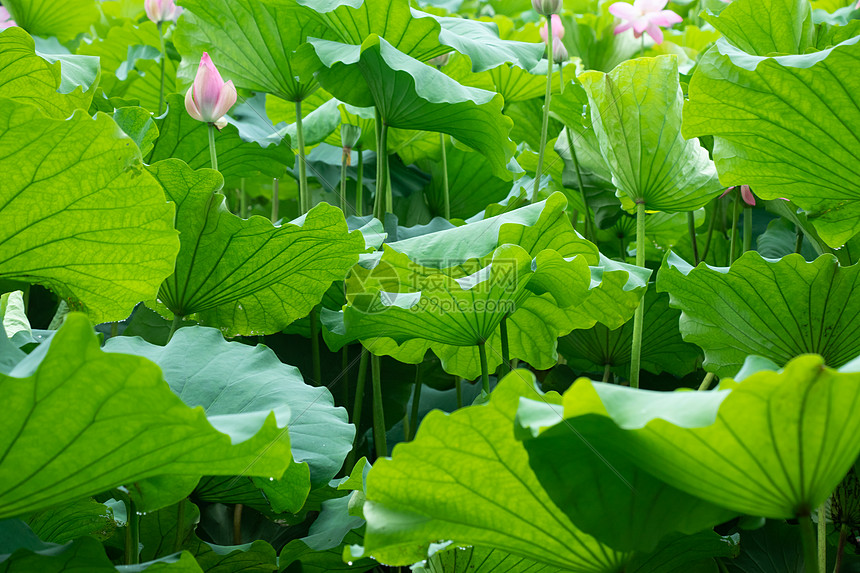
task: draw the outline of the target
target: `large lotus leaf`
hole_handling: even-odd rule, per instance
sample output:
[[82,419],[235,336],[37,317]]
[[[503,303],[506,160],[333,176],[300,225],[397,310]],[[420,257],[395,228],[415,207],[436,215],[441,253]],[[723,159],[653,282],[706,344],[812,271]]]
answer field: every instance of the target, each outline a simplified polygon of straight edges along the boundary
[[[309,547],[300,539],[295,539],[285,546],[279,554],[280,571],[286,573],[296,571],[304,573],[324,573],[339,572],[362,573],[376,568],[380,565],[370,558],[353,559],[348,563],[343,560],[343,547],[338,547],[327,550],[315,551]],[[361,543],[362,538],[356,531],[351,531],[343,541],[347,544],[354,544]]]
[[251,543],[235,546],[220,546],[198,540],[193,550],[195,558],[202,569],[208,573],[231,573],[235,572],[260,573],[271,573],[277,570],[278,560],[276,551],[270,544],[263,540],[256,540]]
[[9,376],[0,375],[0,384],[8,410],[0,425],[0,484],[0,518],[39,510],[152,476],[164,474],[193,475],[248,475],[279,478],[292,462],[288,433],[272,413],[206,418],[202,409],[191,409],[168,389],[157,366],[141,357],[103,353],[89,322],[83,315],[71,313],[49,344],[44,344],[17,365]]
[[733,539],[721,537],[713,531],[706,531],[691,535],[674,534],[665,537],[654,552],[647,554],[636,554],[624,573],[716,573],[719,569],[713,558],[718,557],[731,558],[737,556],[737,546]]
[[[541,396],[536,399],[522,398],[516,419],[524,429],[523,436],[531,467],[544,490],[580,529],[618,551],[652,552],[664,537],[673,533],[692,534],[707,530],[734,517],[733,512],[675,488],[638,467],[623,453],[603,442],[607,438],[611,442],[615,425],[606,415],[594,415],[565,418],[559,406]],[[624,516],[608,520],[607,516]]]
[[726,570],[730,573],[745,573],[752,571],[763,573],[805,573],[807,569],[804,564],[803,547],[800,529],[797,525],[790,525],[784,522],[768,521],[763,528],[755,530],[742,532],[740,543],[740,555],[735,559],[726,562]]
[[40,573],[65,573],[69,571],[85,571],[93,573],[116,573],[116,569],[108,558],[102,545],[96,539],[85,536],[65,545],[43,544],[45,547],[35,548],[23,547],[9,552],[4,560],[0,561],[0,573],[30,573],[36,571]]
[[724,36],[727,41],[749,54],[759,56],[777,53],[782,54],[803,54],[812,43],[814,28],[809,0],[735,0],[717,15],[704,14],[704,18],[710,23]]
[[614,30],[617,26],[617,18],[608,11],[610,3],[603,2],[596,11],[584,10],[569,17],[562,17],[565,33],[563,41],[571,56],[580,58],[585,69],[608,72],[626,60],[635,56],[640,49],[640,42],[634,39],[631,34],[615,34]]
[[32,35],[49,37],[56,36],[62,43],[72,40],[81,34],[89,31],[91,26],[99,20],[99,9],[95,0],[69,0],[59,3],[52,0],[5,0],[3,4],[16,24],[25,29]]
[[12,27],[0,33],[0,97],[7,98],[38,107],[45,115],[59,119],[66,119],[77,109],[89,109],[95,89],[85,90],[83,85],[62,90],[64,62],[58,61],[51,63],[36,53],[34,39],[20,28]]
[[148,51],[155,57],[155,51],[160,52],[160,41],[156,24],[148,20],[138,23],[131,20],[126,20],[120,25],[111,26],[103,38],[96,38],[89,42],[85,42],[78,46],[76,53],[98,57],[103,71],[118,74],[121,81],[127,78],[123,75],[129,72],[128,66],[134,67],[134,62],[129,62],[129,55],[142,52],[135,52],[133,48],[142,48],[147,46],[153,50]]
[[[211,165],[207,124],[194,119],[186,112],[183,95],[173,94],[166,98],[167,106],[167,113],[155,121],[160,133],[146,162],[151,164],[164,159],[174,158],[182,160],[195,169],[205,168]],[[215,134],[215,143],[219,170],[225,178],[234,177],[250,177],[261,174],[271,177],[283,177],[286,168],[294,165],[293,151],[286,145],[271,144],[264,147],[255,142],[245,141],[240,137],[238,129],[233,125],[228,125]]]
[[451,547],[435,554],[423,565],[413,568],[413,573],[492,573],[496,571],[503,571],[507,573],[563,573],[566,569],[537,562],[497,549],[474,547]]
[[[312,78],[300,78],[293,61],[294,51],[309,37],[323,37],[328,31],[314,10],[291,0],[187,0],[182,3],[186,9],[179,21],[173,38],[179,52],[190,61],[198,62],[203,51],[208,52],[226,80],[232,80],[238,87],[269,93],[290,101],[302,100],[313,92],[317,87]],[[313,7],[321,12],[334,6],[319,5]],[[338,0],[324,4],[342,4]]]
[[3,184],[0,188],[0,217],[5,221],[0,232],[0,277],[42,284],[50,288],[76,308],[85,310],[97,322],[126,319],[137,302],[153,297],[158,286],[171,271],[179,242],[173,226],[174,208],[167,202],[159,185],[143,168],[138,149],[110,117],[100,113],[93,119],[81,113],[66,121],[45,118],[35,107],[4,98],[0,110],[0,170],[3,174]]
[[542,563],[577,572],[614,572],[621,569],[628,557],[604,546],[578,529],[542,488],[529,463],[527,452],[514,436],[514,420],[520,397],[535,397],[534,376],[526,371],[518,370],[507,376],[494,390],[487,405],[468,407],[449,415],[436,410],[425,416],[414,441],[396,446],[392,458],[378,460],[367,476],[367,500],[362,508],[367,522],[365,545],[367,553],[386,563],[409,564],[426,558],[429,543],[451,539],[454,543],[500,549]]
[[684,98],[678,77],[678,59],[674,56],[661,56],[654,58],[640,58],[623,63],[609,73],[587,72],[579,77],[588,95],[592,122],[602,154],[611,173],[624,209],[634,211],[636,203],[645,203],[646,209],[673,212],[694,210],[704,206],[722,190],[714,165],[697,139],[685,140],[681,133],[681,116]]
[[730,389],[707,392],[652,392],[581,380],[564,394],[564,418],[569,421],[582,417],[607,416],[614,422],[601,436],[602,453],[617,453],[668,484],[710,502],[741,513],[772,518],[787,518],[810,515],[830,494],[860,454],[860,418],[857,414],[857,404],[860,399],[860,374],[835,371],[824,367],[821,357],[809,354],[792,360],[782,372],[758,371]]
[[728,269],[699,265],[695,269],[671,253],[658,274],[657,289],[669,293],[671,306],[681,309],[680,329],[685,341],[699,345],[705,352],[704,367],[722,377],[736,375],[747,355],[763,356],[782,366],[799,354],[821,354],[829,367],[841,367],[860,353],[860,265],[841,267],[833,255],[823,255],[812,262],[805,261],[802,256],[792,254],[780,260],[766,260],[755,252],[747,252]]
[[106,343],[105,350],[146,357],[160,366],[171,389],[190,407],[202,406],[208,416],[272,410],[289,428],[294,461],[308,463],[314,488],[325,485],[336,475],[352,445],[355,432],[344,409],[335,407],[332,396],[326,388],[306,385],[297,368],[281,363],[273,351],[262,345],[254,347],[236,342],[226,342],[219,331],[204,327],[180,328],[166,346],[155,346],[139,338],[113,337]]
[[[696,371],[702,355],[697,347],[690,343],[684,342],[678,329],[678,321],[681,313],[669,307],[669,295],[659,293],[652,287],[646,293],[641,355],[641,367],[655,374],[666,372],[681,377]],[[607,365],[616,374],[625,374],[629,371],[633,329],[633,322],[627,322],[621,328],[611,329],[600,322],[588,330],[575,330],[558,341],[559,352],[575,370],[587,372],[602,372]]]
[[324,40],[309,39],[309,48],[303,52],[307,67],[318,69],[316,76],[321,85],[341,101],[360,107],[376,106],[386,124],[390,127],[446,133],[486,156],[497,176],[507,176],[507,163],[513,153],[514,145],[508,136],[513,123],[501,113],[503,102],[501,96],[492,92],[463,86],[443,73],[399,51],[383,38],[372,34],[360,46]]
[[690,84],[689,101],[685,107],[683,131],[685,137],[713,135],[715,159],[723,185],[749,184],[764,199],[788,198],[806,211],[824,241],[832,247],[838,247],[860,231],[860,143],[856,137],[860,126],[860,105],[853,96],[860,91],[860,76],[856,72],[860,59],[860,39],[860,35],[828,50],[800,56],[762,57],[751,56],[721,40],[702,57]]
[[275,226],[268,220],[256,216],[244,220],[230,213],[224,205],[225,197],[214,192],[222,185],[221,175],[209,169],[194,171],[181,161],[171,159],[154,164],[150,169],[177,207],[176,225],[183,239],[174,274],[165,281],[158,296],[172,313],[182,315],[197,314],[203,323],[219,327],[231,334],[271,333],[281,330],[296,319],[306,315],[321,299],[333,281],[342,280],[365,247],[361,232],[349,232],[341,210],[326,204],[319,204],[298,222]]

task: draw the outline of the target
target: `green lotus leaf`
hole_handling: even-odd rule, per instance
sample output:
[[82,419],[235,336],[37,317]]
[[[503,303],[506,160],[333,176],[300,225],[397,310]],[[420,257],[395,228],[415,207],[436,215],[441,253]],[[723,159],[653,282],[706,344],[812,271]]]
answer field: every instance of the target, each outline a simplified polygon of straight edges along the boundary
[[703,56],[690,83],[689,102],[685,107],[683,132],[685,137],[714,135],[714,156],[723,185],[749,184],[764,199],[788,198],[805,210],[824,241],[831,247],[838,247],[860,231],[860,172],[857,168],[860,150],[856,135],[860,120],[860,105],[850,96],[860,90],[860,77],[855,73],[860,57],[860,35],[831,49],[801,56],[759,57],[749,55],[721,40]]
[[[41,549],[22,548],[15,550],[4,560],[0,562],[0,570],[4,573],[30,573],[36,571],[40,573],[64,573],[71,570],[85,571],[95,573],[116,573],[116,569],[108,558],[103,547],[99,541],[93,538],[85,536],[65,545],[47,544]],[[199,567],[195,573],[202,573]]]
[[178,244],[177,234],[173,227],[174,208],[166,202],[160,186],[142,167],[139,150],[120,130],[110,117],[100,113],[93,119],[80,112],[67,121],[46,118],[35,107],[4,98],[0,107],[0,171],[4,174],[0,197],[0,216],[4,221],[0,236],[0,277],[40,284],[52,289],[76,309],[84,309],[95,322],[125,319],[139,301],[153,298],[158,285],[170,274]]
[[278,226],[259,216],[244,220],[231,214],[224,205],[225,197],[214,192],[223,184],[218,172],[206,169],[194,171],[181,161],[170,159],[155,164],[150,169],[177,207],[176,225],[181,234],[182,243],[174,274],[164,281],[158,297],[170,311],[181,316],[197,314],[202,323],[218,327],[230,334],[272,333],[281,330],[296,319],[306,315],[321,299],[333,281],[342,280],[365,247],[361,232],[349,232],[341,210],[326,204],[317,205],[302,220]]
[[624,209],[632,212],[636,203],[645,203],[646,209],[673,212],[694,210],[704,206],[722,190],[715,168],[706,151],[696,139],[686,140],[681,134],[681,115],[684,99],[678,78],[678,59],[673,56],[660,56],[655,58],[640,58],[622,63],[610,73],[586,72],[579,77],[588,95],[592,122],[603,157],[611,173]]
[[[0,465],[0,518],[40,510],[155,475],[246,475],[279,478],[291,463],[289,436],[272,413],[249,416],[217,416],[208,421],[202,409],[191,409],[168,389],[157,366],[141,357],[105,353],[100,349],[91,325],[82,314],[71,313],[49,344],[44,344],[17,365],[10,375],[0,375],[0,386],[10,411],[0,424],[0,451],[5,452]],[[55,421],[64,420],[60,428]]]
[[365,552],[386,563],[409,564],[426,558],[430,543],[448,539],[460,544],[499,549],[540,563],[578,572],[613,572],[621,569],[629,557],[604,546],[577,528],[544,490],[529,463],[528,454],[514,436],[514,420],[520,397],[535,397],[534,378],[528,371],[518,370],[507,376],[494,390],[488,404],[459,410],[449,415],[436,410],[425,417],[414,441],[396,446],[392,458],[378,460],[367,476],[367,500],[364,505],[366,523]]
[[4,7],[8,10],[12,20],[32,35],[49,37],[56,36],[62,43],[74,39],[80,34],[88,31],[99,19],[99,9],[97,3],[93,0],[70,0],[60,3],[49,0],[5,0]]
[[[279,556],[280,572],[294,571],[298,567],[304,573],[327,573],[341,571],[360,573],[374,569],[379,566],[378,562],[368,558],[357,558],[351,560],[351,565],[344,561],[342,547],[321,551],[315,551],[309,548],[300,538],[292,541],[281,550]],[[346,544],[357,544],[362,542],[362,538],[356,531],[351,531],[344,540]]]
[[52,507],[33,513],[27,517],[26,522],[37,536],[44,542],[61,544],[88,535],[103,541],[109,538],[114,532],[116,525],[112,511],[105,505],[97,502],[90,497]]
[[497,176],[506,177],[508,159],[513,155],[514,145],[508,137],[512,123],[502,115],[502,97],[495,93],[463,86],[441,72],[399,51],[386,40],[376,35],[370,35],[360,46],[311,38],[303,55],[308,68],[317,69],[316,78],[325,89],[341,101],[360,107],[376,107],[386,125],[397,128],[447,133],[485,156]]
[[738,383],[723,384],[734,389],[708,392],[651,392],[580,380],[564,396],[564,420],[575,424],[578,418],[605,416],[615,423],[604,429],[600,441],[602,455],[618,454],[659,479],[680,490],[739,513],[774,518],[805,517],[828,497],[860,454],[860,440],[856,439],[860,424],[855,408],[860,396],[859,374],[826,369],[820,356],[808,355],[793,359],[782,372],[758,371]]
[[436,553],[423,565],[413,568],[414,573],[491,573],[498,570],[508,573],[562,573],[568,569],[543,564],[511,554],[499,549],[492,549],[476,547],[452,547]]
[[569,17],[561,17],[566,31],[563,41],[571,56],[580,58],[585,69],[609,72],[626,60],[635,56],[640,48],[639,43],[628,34],[615,35],[614,30],[617,25],[616,17],[608,11],[609,4],[603,2],[596,11],[584,10]]
[[140,565],[123,565],[120,573],[205,573],[193,555],[187,551],[182,552],[165,557],[160,559],[139,564]]
[[70,66],[61,61],[49,61],[36,53],[34,40],[22,28],[12,27],[0,33],[0,97],[35,106],[46,115],[58,119],[66,119],[77,109],[88,109],[96,89],[84,89],[83,85],[75,86],[70,84],[63,70]]
[[278,564],[278,558],[275,550],[268,542],[261,540],[256,540],[251,543],[235,546],[221,546],[197,540],[197,547],[193,549],[195,558],[202,569],[207,572],[224,573],[240,572],[257,573],[270,573],[277,570]]
[[[655,374],[666,372],[682,377],[695,371],[701,359],[701,354],[697,347],[683,340],[678,330],[678,321],[681,313],[669,307],[669,295],[659,294],[652,286],[645,295],[645,319],[643,329],[641,356],[641,367]],[[559,339],[558,348],[559,352],[575,370],[587,372],[602,372],[607,367],[616,374],[626,375],[629,371],[633,326],[630,321],[619,328],[611,329],[600,322],[588,330],[576,330]]]
[[313,488],[328,484],[339,470],[352,445],[355,432],[344,409],[335,407],[331,393],[325,388],[306,385],[298,369],[280,362],[273,351],[261,345],[254,347],[236,342],[226,342],[218,330],[203,327],[179,328],[166,346],[151,345],[139,338],[113,337],[104,345],[107,351],[142,356],[158,364],[172,390],[190,407],[202,406],[208,417],[243,412],[274,411],[280,423],[289,426],[293,459],[309,465]]
[[200,512],[197,505],[186,499],[182,499],[178,504],[138,516],[141,549],[139,555],[140,560],[144,562],[166,557],[184,549],[188,549],[193,539],[195,528],[200,519]]
[[147,156],[152,150],[156,141],[159,136],[159,131],[155,121],[153,120],[151,112],[141,107],[123,107],[115,110],[113,114],[113,119],[122,130],[127,135],[132,139],[141,151],[143,156]]
[[671,306],[681,309],[680,329],[685,341],[696,344],[705,351],[704,367],[722,377],[736,375],[747,355],[763,356],[782,366],[798,355],[809,353],[822,355],[826,364],[834,368],[842,366],[860,354],[860,324],[859,265],[841,267],[832,255],[823,255],[812,262],[805,261],[802,256],[791,254],[778,261],[763,259],[757,252],[747,252],[728,269],[701,265],[695,269],[671,253],[659,272],[657,282],[658,290],[669,293]]
[[752,531],[744,531],[741,535],[739,556],[735,559],[725,562],[726,570],[732,573],[745,573],[749,571],[758,571],[762,573],[803,573],[807,570],[804,563],[802,539],[799,526],[782,522],[768,521],[763,528]]
[[[811,44],[815,32],[812,19],[812,11],[808,0],[737,0],[716,15],[706,13],[702,16],[718,30],[729,43],[751,55],[762,56],[775,53],[784,54],[803,54]],[[753,21],[757,25],[749,25]]]
[[6,337],[11,338],[19,332],[31,334],[31,326],[28,318],[26,315],[26,305],[24,300],[23,291],[17,290],[0,295],[0,325],[3,329]]
[[[148,155],[147,162],[151,164],[165,159],[174,158],[182,160],[194,169],[206,168],[211,165],[207,124],[196,120],[185,111],[184,96],[176,93],[166,97],[167,112],[163,117],[155,120],[159,133],[153,149]],[[215,134],[215,139],[219,171],[226,177],[250,177],[261,174],[271,177],[282,177],[287,167],[292,167],[294,162],[293,153],[287,145],[272,144],[264,147],[254,142],[243,141],[234,125],[228,125]]]
[[663,539],[656,550],[649,554],[639,554],[635,555],[628,566],[629,573],[713,573],[719,570],[713,559],[717,557],[731,558],[737,556],[737,546],[731,538],[724,538],[712,531],[706,531],[691,535],[670,535]]
[[[527,70],[517,65],[505,64],[496,67],[479,76],[489,76],[491,88],[503,95],[506,105],[516,102],[544,97],[546,88],[546,65],[540,66]],[[558,72],[558,66],[553,74],[553,93],[558,94],[560,90],[560,82],[562,74]],[[570,68],[563,74],[572,77],[576,74]]]
[[[543,114],[543,98],[534,98],[529,100],[506,103],[504,110],[504,115],[514,122],[510,137],[518,143],[526,143],[532,150],[539,150],[540,146]],[[551,117],[548,126],[548,133],[553,134],[560,131],[561,125],[556,122],[555,118]]]

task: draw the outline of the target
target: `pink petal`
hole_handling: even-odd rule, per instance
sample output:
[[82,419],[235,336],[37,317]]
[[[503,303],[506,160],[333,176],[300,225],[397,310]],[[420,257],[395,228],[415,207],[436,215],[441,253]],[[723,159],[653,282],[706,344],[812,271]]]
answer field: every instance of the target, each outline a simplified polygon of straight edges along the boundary
[[553,36],[556,38],[563,38],[565,34],[565,29],[561,19],[556,13],[552,17]]
[[646,16],[650,21],[662,27],[669,27],[674,24],[682,22],[683,19],[677,14],[669,10],[665,10],[656,14],[651,14]]
[[544,43],[547,43],[548,33],[546,24],[545,24],[540,28],[539,32],[542,39]]
[[632,28],[633,24],[629,22],[618,25],[614,30],[614,34],[617,35],[622,33]]
[[650,27],[650,23],[647,18],[643,17],[638,19],[633,22],[633,26],[634,32],[637,37],[641,36],[643,32]]
[[193,86],[188,89],[185,98],[185,103],[186,109],[190,116],[195,119],[199,121],[205,121],[196,105],[194,101],[193,94]]
[[755,197],[751,191],[750,186],[746,185],[741,185],[741,195],[744,202],[751,206],[755,206],[756,202],[755,201]]
[[221,89],[213,114],[218,117],[225,116],[237,101],[237,92],[232,81],[228,81]]
[[668,2],[668,0],[635,0],[635,6],[640,9],[643,13],[656,12],[664,9]]
[[608,10],[612,14],[625,20],[633,20],[641,16],[641,11],[637,10],[634,6],[625,2],[616,2],[610,6]]
[[660,44],[663,42],[664,38],[662,30],[660,27],[652,22],[649,22],[646,31],[649,36],[654,40],[655,44]]
[[193,98],[201,114],[206,122],[213,122],[221,116],[214,112],[217,105],[224,83],[221,76],[208,54],[204,52],[193,85]]
[[161,0],[145,0],[144,4],[145,10],[147,15],[150,20],[156,23],[160,22],[162,18],[162,14],[161,7],[162,3]]

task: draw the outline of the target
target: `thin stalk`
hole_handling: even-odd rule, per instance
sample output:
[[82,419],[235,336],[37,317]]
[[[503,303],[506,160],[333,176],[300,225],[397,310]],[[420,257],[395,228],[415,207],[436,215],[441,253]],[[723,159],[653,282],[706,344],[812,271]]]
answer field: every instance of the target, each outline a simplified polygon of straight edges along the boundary
[[688,229],[691,241],[693,253],[694,261],[694,266],[698,265],[699,261],[700,261],[699,257],[697,239],[696,232],[695,217],[693,212],[687,212],[688,222]]
[[299,160],[299,193],[301,214],[305,214],[310,210],[311,202],[309,195],[306,170],[305,147],[305,143],[303,131],[302,104],[301,100],[295,101],[297,143]]
[[577,225],[578,227],[578,221],[579,213],[578,209],[573,209],[571,216],[571,222],[574,229],[574,230],[578,232]]
[[170,342],[177,329],[178,329],[182,321],[182,316],[175,313],[174,315],[168,335],[167,342]]
[[183,527],[182,527],[185,517],[185,498],[179,502],[177,509],[177,522],[176,533],[174,539],[174,546],[173,553],[179,552],[182,548],[183,542]]
[[607,363],[604,367],[604,372],[602,380],[603,383],[608,383],[610,378],[611,372],[611,364]]
[[704,378],[697,391],[705,391],[709,389],[715,377],[715,374],[709,371]]
[[387,127],[384,123],[378,108],[376,111],[377,139],[377,165],[376,188],[376,194],[374,206],[374,216],[383,222],[389,200],[388,195],[390,191],[388,188],[388,165],[387,142]]
[[564,74],[563,70],[564,64],[559,64],[560,86],[560,94],[564,95],[564,86],[565,88],[564,79]]
[[363,206],[364,202],[363,197],[363,171],[364,167],[363,156],[363,150],[359,147],[357,151],[358,155],[358,160],[357,173],[355,206],[356,212],[359,217],[363,216]]
[[353,407],[352,422],[356,429],[356,434],[352,450],[348,453],[346,464],[346,473],[350,474],[355,464],[356,449],[359,437],[358,430],[360,427],[361,422],[366,381],[367,367],[369,356],[367,349],[362,346]]
[[640,57],[644,57],[645,51],[645,39],[644,35],[645,34],[641,35],[641,42]]
[[460,377],[455,377],[455,384],[456,398],[457,408],[459,409],[463,407],[462,385],[462,381]]
[[274,177],[273,182],[272,202],[271,209],[271,221],[274,225],[279,218],[279,179]]
[[627,253],[625,239],[624,235],[618,235],[619,243],[619,248],[620,258],[621,262],[626,262]]
[[140,515],[138,515],[136,505],[129,497],[126,502],[127,513],[128,519],[126,527],[125,552],[125,564],[130,565],[139,563],[139,548],[140,538],[139,533],[140,519]]
[[818,529],[817,533],[818,545],[818,567],[821,572],[826,572],[826,502],[824,501],[818,509]]
[[322,385],[321,366],[319,335],[319,307],[315,306],[311,311],[309,316],[310,320],[311,342],[311,346],[313,366],[314,385]]
[[531,202],[536,202],[543,169],[544,156],[547,139],[549,115],[551,99],[553,64],[552,49],[551,45],[552,41],[552,18],[546,15],[547,27],[547,37],[549,40],[547,43],[547,77],[544,108],[543,112],[539,153]]
[[342,158],[342,160],[340,179],[340,207],[346,218],[347,213],[346,209],[347,207],[346,193],[347,171],[347,165],[348,157],[345,152]]
[[717,558],[716,561],[718,565],[720,573],[728,573],[726,566],[721,559]]
[[507,315],[502,320],[500,324],[500,332],[501,344],[502,358],[505,365],[510,369],[510,362],[509,341],[507,327]]
[[234,506],[233,519],[233,545],[241,545],[242,541],[241,524],[243,508],[243,504],[239,503]]
[[584,219],[585,223],[584,234],[587,239],[593,242],[592,224],[590,212],[586,195],[584,189],[581,172],[570,129],[568,128],[565,130],[572,159],[577,177],[578,188],[584,208]]
[[734,204],[732,218],[732,223],[730,245],[729,266],[734,262],[736,253],[736,247],[737,229],[738,223],[740,202],[739,191],[738,194],[734,199]]
[[380,360],[378,356],[372,354],[371,359],[373,398],[373,430],[376,459],[385,458],[388,452],[382,397],[381,383]]
[[[642,337],[644,322],[645,300],[644,295],[634,314],[634,327],[631,358],[630,388],[639,388],[639,373],[641,358]],[[643,201],[637,204],[637,228],[636,265],[640,267],[645,267],[645,205]]]
[[446,219],[451,219],[450,208],[449,181],[448,174],[447,153],[446,149],[445,134],[440,133],[441,152],[442,154],[441,158],[442,164],[444,203],[444,215]]
[[485,341],[478,344],[481,366],[482,391],[488,395],[490,392],[488,362]]
[[215,142],[215,127],[214,123],[208,123],[208,130],[209,142],[210,156],[211,168],[218,171],[218,166],[216,149]]
[[745,205],[743,215],[744,219],[743,232],[743,252],[751,251],[752,237],[752,208]]
[[349,346],[345,346],[341,349],[342,357],[341,369],[343,373],[341,382],[343,395],[342,396],[344,406],[348,405],[350,396],[349,391]]
[[157,28],[160,41],[161,51],[161,58],[160,69],[161,73],[160,82],[160,90],[158,110],[159,117],[164,112],[164,95],[165,75],[166,51],[165,41],[163,35],[163,22],[159,21],[157,24]]
[[245,179],[241,177],[240,181],[239,196],[239,216],[242,218],[247,218],[247,195],[245,189]]
[[705,249],[701,256],[700,261],[705,261],[711,245],[712,237],[717,217],[717,213],[718,207],[715,207],[715,211],[710,220],[706,237],[706,242]]
[[843,524],[841,527],[837,550],[835,565],[833,573],[841,573],[843,559],[845,547],[849,530],[847,525]]
[[804,556],[805,573],[824,573],[819,570],[818,557],[818,553],[816,535],[810,515],[798,518],[801,530],[803,552]]
[[799,225],[796,225],[796,236],[794,252],[799,254],[801,252],[804,238],[803,232]]
[[413,440],[416,434],[418,425],[419,407],[421,392],[423,384],[421,376],[421,366],[419,363],[416,367],[416,376],[412,400],[412,405],[410,419],[410,431],[407,436],[407,441]]

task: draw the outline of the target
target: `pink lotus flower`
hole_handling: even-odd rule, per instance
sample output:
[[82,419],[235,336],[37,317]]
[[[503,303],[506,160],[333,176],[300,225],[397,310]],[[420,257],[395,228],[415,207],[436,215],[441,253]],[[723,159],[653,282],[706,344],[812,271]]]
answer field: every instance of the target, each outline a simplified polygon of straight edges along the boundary
[[11,18],[11,16],[6,8],[0,6],[0,30],[4,30],[11,27],[18,26]]
[[[755,206],[756,204],[755,197],[751,190],[749,185],[741,185],[740,188],[741,197],[746,204],[750,206]],[[720,197],[721,198],[728,194],[730,192],[736,188],[732,187],[727,189]]]
[[664,10],[668,0],[635,0],[632,5],[625,2],[616,2],[609,7],[609,12],[625,21],[614,29],[616,35],[633,28],[635,37],[640,38],[644,32],[652,38],[656,44],[661,44],[664,38],[661,27],[669,27],[675,23],[679,23],[683,20],[679,15],[670,10]]
[[[554,38],[559,40],[563,38],[565,34],[565,29],[562,23],[560,16],[556,14],[551,15],[552,23],[552,33]],[[544,43],[548,43],[548,27],[546,23],[541,27],[539,32]]]
[[156,23],[167,21],[175,21],[184,9],[175,5],[175,0],[145,0],[145,10],[150,20]]
[[237,101],[237,92],[232,81],[224,82],[208,53],[204,52],[193,84],[187,91],[185,99],[186,109],[191,116],[199,121],[210,123],[217,123],[230,109]]

